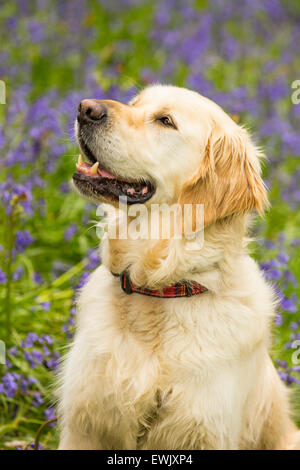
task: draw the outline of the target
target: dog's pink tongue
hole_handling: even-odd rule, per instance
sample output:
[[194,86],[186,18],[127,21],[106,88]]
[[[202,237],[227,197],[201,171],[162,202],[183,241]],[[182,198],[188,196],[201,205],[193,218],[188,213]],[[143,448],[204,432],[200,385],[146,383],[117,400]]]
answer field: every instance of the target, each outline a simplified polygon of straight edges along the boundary
[[106,170],[101,168],[98,168],[98,173],[101,177],[111,179],[116,179],[116,177]]

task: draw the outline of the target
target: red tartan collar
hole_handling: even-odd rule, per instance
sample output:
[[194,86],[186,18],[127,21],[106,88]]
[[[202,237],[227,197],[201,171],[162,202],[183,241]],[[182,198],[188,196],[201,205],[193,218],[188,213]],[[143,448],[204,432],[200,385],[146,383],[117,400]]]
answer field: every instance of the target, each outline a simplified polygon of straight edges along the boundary
[[122,290],[127,294],[138,293],[144,295],[163,298],[189,297],[194,295],[203,293],[207,291],[207,288],[200,284],[194,281],[184,281],[176,283],[170,286],[165,287],[159,290],[154,290],[143,287],[137,287],[131,282],[130,277],[127,271],[125,271],[119,275],[119,274],[111,273],[115,276],[120,276],[120,281]]

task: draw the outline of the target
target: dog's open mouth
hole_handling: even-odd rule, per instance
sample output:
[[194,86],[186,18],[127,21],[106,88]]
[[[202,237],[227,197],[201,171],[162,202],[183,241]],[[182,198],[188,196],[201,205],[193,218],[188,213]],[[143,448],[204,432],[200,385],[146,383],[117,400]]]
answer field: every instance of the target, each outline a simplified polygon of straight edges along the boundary
[[80,154],[76,166],[76,171],[73,176],[73,180],[75,185],[82,194],[86,197],[101,201],[104,198],[113,202],[119,201],[120,196],[125,203],[124,197],[125,195],[127,204],[144,203],[152,197],[155,191],[155,189],[152,183],[143,181],[125,181],[118,178],[106,169],[97,161],[93,163],[86,163]]

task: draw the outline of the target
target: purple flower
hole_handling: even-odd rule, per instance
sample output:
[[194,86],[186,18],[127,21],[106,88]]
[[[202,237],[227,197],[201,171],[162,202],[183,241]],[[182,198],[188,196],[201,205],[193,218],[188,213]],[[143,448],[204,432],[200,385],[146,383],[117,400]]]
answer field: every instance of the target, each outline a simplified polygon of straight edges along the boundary
[[[35,447],[35,443],[30,443],[29,446],[30,448],[34,449]],[[43,448],[43,447],[39,442],[38,444],[38,450],[42,450]],[[21,450],[20,448],[17,450]]]
[[65,230],[64,237],[66,241],[70,241],[74,236],[77,232],[77,226],[73,223],[71,224],[70,224],[68,228]]
[[285,369],[289,368],[288,367],[288,363],[285,361],[280,360],[276,360],[276,363],[281,367]]
[[32,357],[36,364],[42,364],[43,360],[43,353],[42,355],[41,351],[37,350],[33,350],[32,353],[31,351]]
[[65,194],[70,192],[70,184],[65,182],[63,183],[59,186],[60,191]]
[[46,365],[49,369],[53,370],[55,370],[57,369],[59,365],[59,361],[57,357],[55,356],[52,357],[48,360],[46,361]]
[[88,280],[89,276],[89,273],[88,272],[84,272],[81,277],[78,286],[77,284],[77,288],[81,288],[85,285]]
[[9,398],[10,398],[14,397],[18,389],[18,385],[16,381],[16,376],[12,373],[8,372],[10,373],[6,373],[2,378],[2,382],[4,387],[5,392]]
[[52,339],[49,335],[45,334],[42,334],[42,335],[39,341],[40,341],[41,345],[42,344],[48,343],[46,344],[51,345],[53,344],[53,340]]
[[284,274],[284,278],[294,286],[292,287],[296,287],[298,284],[298,282],[296,278],[293,273],[288,270],[285,270],[283,274]]
[[16,356],[17,356],[18,352],[18,350],[17,346],[15,346],[11,347],[10,350],[9,348],[7,352],[9,355]]
[[23,394],[26,394],[28,389],[29,384],[26,378],[25,377],[21,377],[19,385],[20,392]]
[[45,357],[50,355],[51,354],[50,351],[47,346],[43,345],[43,353]]
[[35,380],[35,378],[31,376],[27,376],[27,380],[29,385],[36,385],[38,382],[36,378]]
[[[49,407],[44,410],[44,412],[46,420],[48,420],[56,418],[55,413],[55,409],[53,407]],[[51,427],[54,427],[56,423],[54,421],[53,423],[49,423],[50,428]]]
[[13,279],[14,281],[18,281],[22,276],[24,274],[24,270],[23,266],[19,266],[14,272],[13,275]]
[[25,339],[21,342],[21,346],[24,348],[32,347],[37,340],[38,342],[38,335],[34,332],[30,332]]
[[269,269],[265,274],[266,278],[270,280],[277,280],[281,279],[282,275],[282,272],[280,270],[276,269]]
[[36,271],[35,271],[33,276],[34,282],[38,284],[42,284],[43,283],[43,279],[41,275],[41,274]]
[[285,372],[279,370],[278,373],[282,381],[287,381],[288,379],[288,374]]
[[22,230],[24,231],[18,231],[16,234],[15,245],[18,252],[22,253],[26,248],[28,246],[32,243],[33,243],[34,240],[30,233],[26,230]]
[[0,284],[6,283],[7,277],[6,279],[6,275],[1,269],[0,267]]
[[275,248],[275,244],[274,242],[269,240],[265,240],[264,243],[265,247],[270,250],[274,249]]
[[289,256],[285,253],[279,253],[278,258],[278,259],[281,263],[286,264],[289,260]]
[[86,266],[87,269],[91,270],[96,268],[100,264],[101,260],[97,250],[90,250],[88,254],[89,261],[90,261]]
[[28,22],[28,28],[32,42],[37,43],[41,42],[43,40],[45,32],[45,25],[36,21],[32,21],[32,20]]
[[27,361],[29,364],[31,368],[35,368],[36,364],[32,355],[32,354],[27,351],[24,352],[24,357]]
[[35,407],[37,407],[43,404],[44,402],[43,398],[42,397],[40,392],[34,392],[32,396],[33,397],[32,400],[32,405]]
[[44,311],[49,312],[51,305],[52,304],[48,301],[49,302],[41,302],[40,304]]
[[294,313],[297,311],[297,307],[294,301],[290,299],[286,298],[285,298],[281,300],[281,308],[286,311],[293,313]]

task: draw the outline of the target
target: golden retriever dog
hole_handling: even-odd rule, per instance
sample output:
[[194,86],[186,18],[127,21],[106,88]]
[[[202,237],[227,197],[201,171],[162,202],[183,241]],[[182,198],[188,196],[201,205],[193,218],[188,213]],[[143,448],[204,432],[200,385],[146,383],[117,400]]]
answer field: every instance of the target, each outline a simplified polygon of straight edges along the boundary
[[[75,129],[81,152],[73,179],[77,191],[88,199],[118,207],[119,197],[127,197],[127,205],[116,212],[125,214],[126,221],[135,223],[135,215],[126,212],[138,205],[147,210],[146,220],[152,207],[162,204],[192,207],[181,220],[174,216],[170,237],[134,237],[127,228],[126,237],[105,237],[101,247],[103,264],[94,271],[79,294],[77,329],[73,343],[62,365],[58,390],[58,412],[61,429],[60,449],[290,449],[300,447],[299,434],[292,420],[287,390],[278,375],[270,357],[271,330],[276,304],[274,293],[247,252],[247,227],[251,212],[263,213],[268,204],[266,190],[261,177],[260,161],[263,156],[253,143],[247,131],[236,123],[215,103],[193,91],[172,86],[156,85],[145,89],[127,105],[111,100],[83,100],[80,104]],[[202,228],[196,230],[196,205],[205,207]],[[203,235],[202,242],[190,244],[195,233]],[[182,236],[171,236],[179,223]],[[190,221],[190,231],[186,233],[182,227]]]

